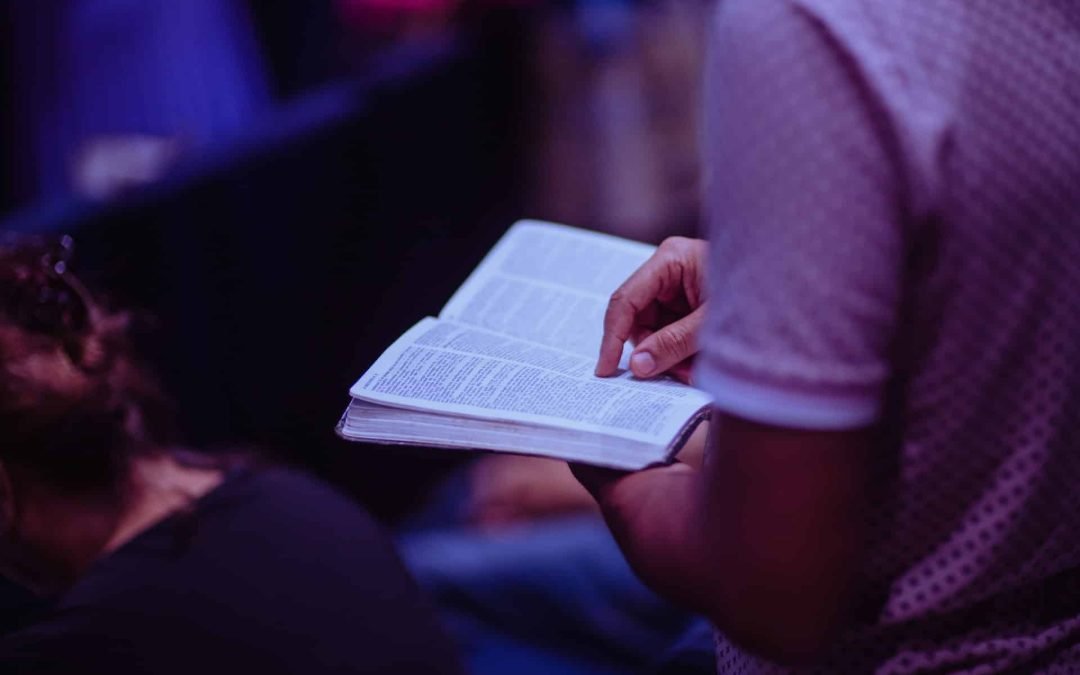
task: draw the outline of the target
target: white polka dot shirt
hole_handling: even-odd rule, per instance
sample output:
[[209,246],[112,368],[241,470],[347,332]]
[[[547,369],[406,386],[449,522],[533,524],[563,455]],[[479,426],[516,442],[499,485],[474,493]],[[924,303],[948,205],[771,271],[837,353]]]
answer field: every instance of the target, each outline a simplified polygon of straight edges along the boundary
[[[765,423],[807,429],[849,429],[881,423],[891,440],[879,449],[872,542],[857,620],[817,670],[823,672],[929,673],[1080,672],[1080,3],[1073,0],[720,0],[708,68],[706,164],[711,247],[711,299],[696,377],[720,410]],[[717,663],[722,674],[780,671],[721,639]]]

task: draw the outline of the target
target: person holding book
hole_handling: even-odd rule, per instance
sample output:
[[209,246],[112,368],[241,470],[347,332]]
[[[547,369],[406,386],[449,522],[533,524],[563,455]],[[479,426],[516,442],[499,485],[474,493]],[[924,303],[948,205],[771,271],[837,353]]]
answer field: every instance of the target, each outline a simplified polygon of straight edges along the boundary
[[627,474],[576,466],[636,573],[661,594],[709,616],[718,628],[718,671],[725,673],[772,673],[806,665],[818,672],[1077,672],[1080,667],[1080,232],[1080,12],[1073,2],[893,2],[794,0],[724,0],[717,9],[708,73],[707,145],[710,239],[668,241],[611,296],[596,374],[615,375],[625,342],[636,344],[628,366],[641,378],[693,372],[694,383],[713,397],[712,427],[701,470],[679,463]]
[[167,403],[149,371],[134,358],[126,336],[126,315],[108,310],[89,293],[66,266],[71,241],[11,236],[0,239],[0,571],[53,600],[47,609],[0,640],[0,671],[24,673],[387,673],[457,673],[456,656],[430,608],[404,570],[388,540],[365,511],[320,482],[291,470],[258,465],[240,458],[206,455],[177,447],[169,431]]

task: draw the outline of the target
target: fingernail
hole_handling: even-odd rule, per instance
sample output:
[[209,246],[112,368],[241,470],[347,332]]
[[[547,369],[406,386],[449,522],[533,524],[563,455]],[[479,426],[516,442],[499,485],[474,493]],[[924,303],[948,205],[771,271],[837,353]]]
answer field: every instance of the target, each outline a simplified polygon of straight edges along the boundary
[[647,352],[640,352],[632,355],[630,360],[631,370],[640,376],[646,376],[652,373],[656,367],[656,363],[652,355]]

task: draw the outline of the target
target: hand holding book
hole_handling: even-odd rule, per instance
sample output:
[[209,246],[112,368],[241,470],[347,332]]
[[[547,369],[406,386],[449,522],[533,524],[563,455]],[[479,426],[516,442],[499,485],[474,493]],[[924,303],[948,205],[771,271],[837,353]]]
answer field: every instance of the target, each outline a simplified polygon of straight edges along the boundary
[[[671,262],[666,279],[674,268],[690,270],[690,258],[677,258],[667,250],[658,258],[651,246],[554,224],[523,220],[511,228],[436,317],[424,318],[386,350],[350,390],[353,400],[337,428],[345,439],[381,443],[508,452],[549,457],[628,470],[669,462],[710,408],[708,396],[668,377],[638,379],[620,363],[631,351],[612,338],[605,346],[607,378],[596,378],[596,358],[603,337],[605,312],[613,291],[649,260]],[[684,305],[691,312],[699,306],[701,295],[687,279],[654,286],[658,294],[631,316],[625,336],[664,346],[662,337],[689,323],[675,324],[664,334],[665,319]],[[679,349],[660,352],[662,358],[674,358]]]

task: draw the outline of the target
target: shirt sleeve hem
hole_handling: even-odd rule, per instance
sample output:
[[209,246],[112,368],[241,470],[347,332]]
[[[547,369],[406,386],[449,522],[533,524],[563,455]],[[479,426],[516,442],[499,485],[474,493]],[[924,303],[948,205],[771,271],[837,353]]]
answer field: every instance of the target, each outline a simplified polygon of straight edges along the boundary
[[873,425],[880,419],[882,405],[879,396],[853,393],[793,392],[776,386],[763,384],[711,369],[697,368],[694,385],[712,396],[715,409],[755,422],[789,428],[829,431],[853,430]]

